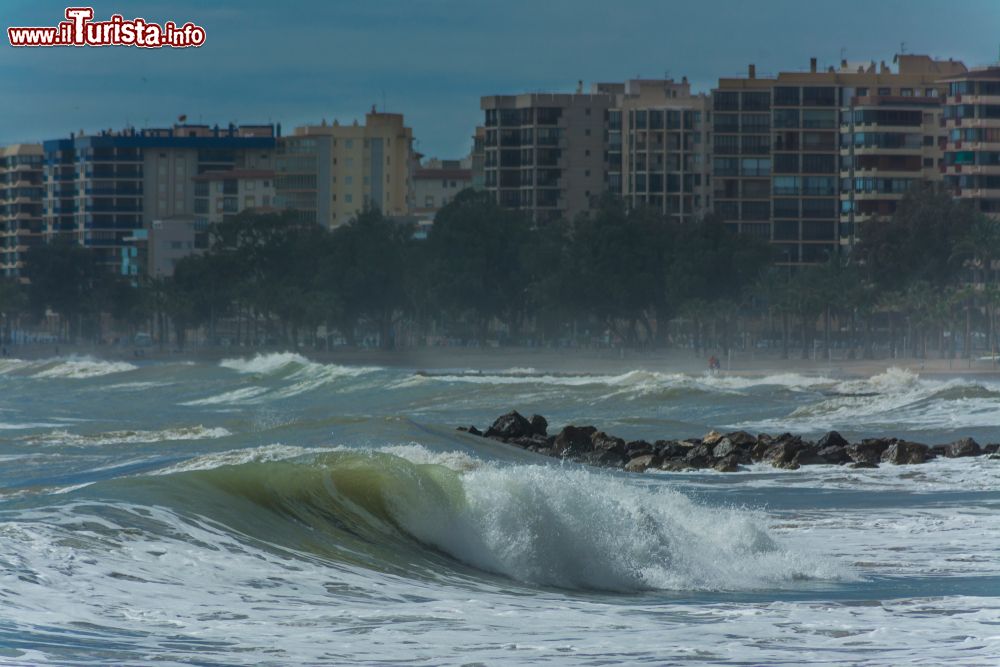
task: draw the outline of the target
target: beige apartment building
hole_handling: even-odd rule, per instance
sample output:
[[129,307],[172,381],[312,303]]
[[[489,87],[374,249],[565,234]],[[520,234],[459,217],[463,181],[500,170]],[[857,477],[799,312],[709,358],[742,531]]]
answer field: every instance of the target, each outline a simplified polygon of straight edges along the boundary
[[609,112],[617,106],[618,94],[603,84],[595,84],[590,93],[583,93],[581,81],[576,93],[531,93],[482,97],[480,106],[484,113],[483,161],[484,187],[501,206],[524,211],[537,223],[561,218],[569,219],[590,210],[591,206],[608,188],[607,178],[608,138],[605,131]]
[[414,203],[413,214],[423,219],[433,219],[438,210],[445,206],[460,192],[472,186],[472,177],[471,160],[428,160],[415,169],[413,179]]
[[[620,179],[620,192],[626,202],[633,207],[650,207],[679,221],[688,221],[703,216],[711,206],[711,188],[709,180],[709,121],[711,101],[707,94],[692,94],[686,77],[679,83],[672,80],[628,80],[623,87],[618,108],[609,111],[608,134],[609,171],[608,176],[609,189],[615,193]],[[613,169],[620,164],[620,174]]]
[[365,124],[342,125],[337,121],[296,128],[292,136],[280,138],[275,163],[276,207],[300,212],[304,219],[313,220],[332,228],[350,220],[367,206],[377,207],[387,216],[405,216],[413,206],[411,172],[413,135],[411,128],[405,126],[403,114],[381,113],[373,110],[365,116]]
[[[920,159],[920,176],[939,177],[924,160],[936,160],[933,99],[941,94],[943,78],[966,72],[962,62],[936,60],[924,55],[897,55],[895,70],[887,64],[841,62],[838,67],[819,68],[814,57],[808,70],[758,78],[752,64],[746,77],[721,79],[713,95],[712,175],[715,212],[742,232],[766,238],[778,247],[784,264],[823,262],[843,243],[850,243],[858,234],[854,225],[873,219],[878,206],[891,207],[903,180],[915,178],[914,159]],[[864,199],[879,203],[867,205],[860,218],[852,208]],[[904,112],[905,121],[889,113],[878,114],[877,108],[891,109]],[[879,136],[874,126],[884,125],[889,136]],[[917,127],[932,134],[914,139]],[[856,119],[860,119],[863,131],[872,126],[873,134],[858,130]],[[842,226],[842,211],[847,214]]]
[[42,203],[44,187],[43,178],[44,152],[41,144],[17,144],[0,148],[0,277],[19,278],[24,265],[25,255],[31,246],[44,242],[43,208]]
[[195,211],[200,221],[212,224],[223,222],[226,217],[250,210],[271,209],[276,193],[274,171],[263,169],[234,169],[230,170],[207,171],[194,177],[195,195]]
[[961,199],[971,201],[977,210],[994,217],[1000,217],[1000,65],[962,73],[946,80],[948,86],[943,115],[943,122],[946,135],[942,142],[944,146],[944,165],[942,169],[946,185]]

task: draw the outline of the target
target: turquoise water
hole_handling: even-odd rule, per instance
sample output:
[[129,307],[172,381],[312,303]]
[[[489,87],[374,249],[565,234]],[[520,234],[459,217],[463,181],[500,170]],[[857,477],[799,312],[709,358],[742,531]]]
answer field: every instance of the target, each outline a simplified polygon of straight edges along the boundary
[[566,423],[591,423],[623,437],[652,439],[699,435],[712,428],[817,434],[834,427],[849,437],[891,434],[934,444],[970,434],[983,444],[1000,440],[1000,385],[990,381],[925,379],[897,369],[863,381],[791,374],[756,377],[716,377],[635,371],[614,375],[554,375],[528,368],[480,372],[472,367],[441,372],[321,364],[287,353],[203,363],[123,363],[84,358],[0,361],[0,662],[14,664],[677,664],[930,664],[995,665],[1000,659],[1000,461],[978,458],[862,471],[819,465],[788,473],[758,466],[741,473],[626,474],[583,469],[454,431],[457,424],[483,425],[510,408],[547,415],[552,431]]

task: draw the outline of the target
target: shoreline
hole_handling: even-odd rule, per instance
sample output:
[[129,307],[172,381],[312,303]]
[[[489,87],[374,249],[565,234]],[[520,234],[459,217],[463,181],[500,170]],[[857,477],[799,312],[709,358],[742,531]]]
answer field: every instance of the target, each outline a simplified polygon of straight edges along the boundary
[[[316,362],[434,371],[463,369],[489,371],[523,369],[527,372],[573,374],[620,374],[635,370],[700,375],[707,372],[707,358],[696,357],[691,350],[640,351],[636,350],[534,348],[516,347],[494,348],[439,347],[392,350],[342,348],[326,351],[299,349],[296,353]],[[892,358],[867,360],[835,359],[831,361],[783,359],[770,355],[739,353],[722,362],[721,376],[752,376],[788,373],[825,376],[833,379],[871,377],[895,368],[924,376],[943,378],[975,376],[1000,379],[1000,366],[987,359],[926,359]],[[28,344],[7,346],[8,357],[30,360],[56,357],[87,356],[116,361],[188,361],[217,362],[223,359],[290,352],[289,348],[200,348],[178,351],[126,347],[82,345]]]

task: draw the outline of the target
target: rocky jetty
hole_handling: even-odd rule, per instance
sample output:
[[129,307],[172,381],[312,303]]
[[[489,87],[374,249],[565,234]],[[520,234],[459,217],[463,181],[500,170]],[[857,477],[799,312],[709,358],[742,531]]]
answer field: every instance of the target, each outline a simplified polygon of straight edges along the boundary
[[548,434],[548,421],[539,414],[526,418],[515,410],[497,418],[484,433],[475,427],[458,427],[460,431],[502,442],[544,455],[633,472],[652,470],[678,471],[708,469],[724,472],[737,472],[752,463],[768,463],[777,468],[795,470],[802,466],[822,464],[845,465],[854,468],[874,468],[884,463],[899,465],[921,464],[939,457],[952,458],[984,456],[1000,460],[1000,444],[981,445],[971,438],[964,438],[951,443],[931,446],[892,437],[863,439],[859,442],[850,443],[836,431],[830,431],[814,442],[789,433],[775,435],[737,431],[725,434],[712,431],[700,437],[681,440],[627,441],[590,426],[567,425],[554,435]]

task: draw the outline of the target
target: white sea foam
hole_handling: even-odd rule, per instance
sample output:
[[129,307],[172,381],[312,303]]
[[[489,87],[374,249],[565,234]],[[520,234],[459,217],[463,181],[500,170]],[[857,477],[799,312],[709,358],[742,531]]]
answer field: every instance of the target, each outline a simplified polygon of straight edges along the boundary
[[21,439],[35,444],[80,447],[127,444],[142,444],[173,441],[217,439],[232,436],[231,432],[221,427],[207,427],[199,426],[173,428],[156,431],[130,430],[113,431],[93,434],[78,434],[62,430],[38,435],[26,436]]
[[222,360],[219,365],[223,368],[227,368],[243,374],[268,375],[284,370],[291,366],[300,367],[313,363],[300,354],[289,352],[275,353],[258,354],[251,358],[230,358]]
[[34,378],[53,378],[86,379],[136,370],[138,366],[122,361],[107,361],[87,356],[82,357],[71,357],[63,359],[48,360],[40,365],[43,369],[33,375]]
[[[998,425],[997,414],[1000,409],[1000,387],[993,384],[974,382],[964,379],[939,380],[922,378],[912,371],[895,367],[873,377],[838,382],[828,388],[826,398],[796,408],[786,416],[757,420],[751,420],[731,425],[736,428],[809,432],[838,429],[914,428],[963,429]],[[974,392],[970,397],[962,392]]]
[[390,498],[395,518],[408,532],[468,563],[528,583],[573,588],[616,590],[738,590],[781,587],[803,579],[847,580],[854,576],[837,562],[817,555],[796,552],[768,536],[762,516],[752,512],[702,506],[660,484],[655,487],[639,486],[621,478],[605,474],[541,466],[485,466],[461,475],[463,498],[445,498],[425,486],[401,486],[398,496]]
[[793,391],[808,388],[832,385],[837,381],[826,377],[787,373],[758,376],[669,373],[637,369],[619,374],[600,375],[591,374],[569,375],[539,373],[529,369],[517,369],[525,372],[474,372],[451,374],[416,374],[390,385],[395,389],[409,388],[434,383],[457,383],[502,386],[506,385],[609,388],[606,398],[628,395],[638,396],[668,390],[687,389],[717,393],[731,393],[758,387],[773,386]]
[[[245,375],[251,375],[263,378],[279,378],[288,384],[282,387],[272,390],[265,396],[236,394],[235,396],[223,395],[221,402],[261,402],[274,399],[289,398],[324,386],[333,384],[345,378],[356,378],[380,370],[376,367],[356,366],[347,366],[314,362],[296,353],[279,353],[259,354],[251,358],[236,358],[223,360],[219,365]],[[187,405],[202,405],[207,403],[201,402],[192,402]]]
[[181,405],[188,406],[202,406],[224,404],[237,404],[246,402],[255,397],[267,392],[268,388],[257,386],[250,386],[225,392],[205,398],[193,400],[181,403]]

